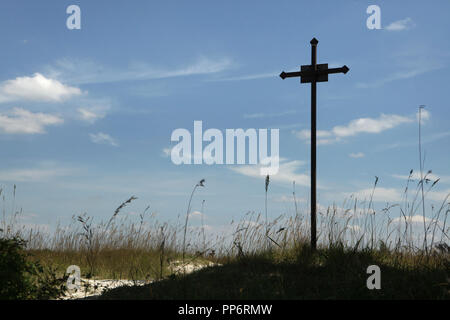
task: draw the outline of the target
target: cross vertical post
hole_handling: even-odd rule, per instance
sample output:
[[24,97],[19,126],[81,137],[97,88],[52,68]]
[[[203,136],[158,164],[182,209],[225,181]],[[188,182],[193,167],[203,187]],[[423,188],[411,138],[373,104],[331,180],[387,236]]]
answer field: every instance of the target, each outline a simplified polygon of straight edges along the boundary
[[[311,84],[311,171],[310,175],[311,185],[311,240],[311,248],[315,251],[317,243],[316,228],[316,215],[317,211],[316,204],[316,127],[317,119],[316,96],[316,77],[313,77]],[[313,71],[317,73],[317,39],[313,38],[310,43],[311,45],[311,63]]]
[[302,65],[300,71],[287,73],[283,71],[279,76],[283,79],[290,77],[300,77],[302,83],[311,83],[311,172],[310,176],[311,180],[311,246],[312,250],[316,250],[317,244],[317,235],[316,231],[317,213],[316,181],[316,137],[317,127],[316,86],[317,82],[328,82],[328,74],[338,73],[342,73],[346,74],[350,69],[345,65],[340,68],[328,68],[328,64],[317,64],[317,47],[318,41],[315,37],[310,41],[311,47],[311,65]]

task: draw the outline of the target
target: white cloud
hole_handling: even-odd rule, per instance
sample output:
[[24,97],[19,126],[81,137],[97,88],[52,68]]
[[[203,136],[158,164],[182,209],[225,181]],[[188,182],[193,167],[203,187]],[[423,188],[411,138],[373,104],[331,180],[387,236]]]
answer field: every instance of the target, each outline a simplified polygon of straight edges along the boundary
[[46,77],[39,73],[36,73],[31,77],[26,76],[22,77],[18,77],[13,80],[7,80],[0,84],[0,102],[5,102],[21,100],[54,102],[60,102],[68,99],[73,96],[81,95],[81,91],[79,88],[67,86],[56,80]]
[[63,119],[58,116],[49,114],[41,113],[34,113],[24,109],[20,108],[14,108],[7,113],[0,113],[0,131],[9,134],[40,134],[45,133],[45,127],[51,125],[57,125],[63,123]]
[[404,19],[396,21],[393,22],[383,29],[390,31],[401,31],[408,30],[414,27],[416,25],[410,17]]
[[92,142],[98,144],[106,144],[117,147],[118,146],[119,146],[115,139],[110,136],[110,135],[100,132],[96,134],[92,134],[91,132],[90,137]]
[[[334,143],[340,141],[344,138],[357,135],[361,133],[380,133],[386,130],[391,129],[404,123],[410,123],[415,121],[413,116],[403,116],[391,114],[392,115],[381,114],[381,116],[377,118],[361,118],[352,120],[346,125],[333,127],[331,131],[321,130],[317,130],[317,145]],[[310,130],[292,131],[300,140],[309,141],[310,137]]]
[[93,123],[96,121],[105,117],[105,113],[98,108],[93,108],[87,109],[89,108],[78,108],[77,111],[78,111],[78,115],[80,119],[89,123]]
[[190,213],[189,212],[189,217],[195,219],[201,219],[202,217],[205,218],[206,216],[202,213],[199,211],[194,211]]
[[349,157],[354,158],[362,158],[366,155],[365,154],[361,152],[356,152],[358,153],[351,153],[350,152]]
[[[297,173],[298,169],[304,166],[305,162],[297,160],[291,161],[287,161],[284,159],[280,159],[279,170],[277,174],[270,177],[270,181],[280,182],[287,183],[292,183],[294,180],[298,185],[309,186],[309,175],[301,173]],[[264,175],[262,177],[260,169],[264,166],[258,165],[247,165],[243,166],[231,166],[230,169],[234,171],[243,175],[260,179],[264,179]]]
[[379,133],[388,129],[394,128],[400,124],[414,122],[410,117],[401,116],[397,115],[390,115],[382,114],[379,118],[375,119],[371,118],[361,118],[350,121],[349,125],[343,126],[335,126],[332,131],[335,136],[340,137],[345,137],[352,136],[356,135],[360,133]]

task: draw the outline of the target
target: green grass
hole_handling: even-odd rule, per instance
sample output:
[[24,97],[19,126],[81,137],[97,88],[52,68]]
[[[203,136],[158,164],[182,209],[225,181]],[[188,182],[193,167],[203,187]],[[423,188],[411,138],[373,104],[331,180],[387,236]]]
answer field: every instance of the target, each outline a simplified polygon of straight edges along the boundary
[[173,252],[166,252],[162,265],[160,262],[160,253],[155,250],[124,248],[122,249],[109,249],[101,250],[96,256],[93,262],[95,265],[93,272],[86,258],[88,253],[81,251],[73,251],[31,250],[27,251],[31,254],[30,260],[35,260],[39,261],[46,266],[51,266],[56,269],[59,275],[64,274],[68,266],[72,265],[76,265],[80,267],[82,278],[110,279],[147,280],[152,280],[167,276],[171,273],[168,267],[171,260],[181,260],[181,253]]

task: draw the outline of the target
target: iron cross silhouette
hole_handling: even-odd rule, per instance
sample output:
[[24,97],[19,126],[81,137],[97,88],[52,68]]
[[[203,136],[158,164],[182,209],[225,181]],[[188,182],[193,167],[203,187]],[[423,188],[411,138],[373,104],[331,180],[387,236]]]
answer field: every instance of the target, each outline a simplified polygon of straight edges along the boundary
[[300,77],[302,83],[311,83],[311,177],[311,247],[314,251],[317,245],[316,226],[316,213],[317,209],[316,202],[316,82],[328,82],[328,74],[338,73],[342,73],[346,74],[350,69],[345,65],[340,68],[328,68],[328,64],[317,64],[317,48],[318,40],[314,37],[310,42],[312,51],[311,52],[311,65],[301,65],[301,71],[287,73],[283,71],[279,76],[283,79],[291,77]]

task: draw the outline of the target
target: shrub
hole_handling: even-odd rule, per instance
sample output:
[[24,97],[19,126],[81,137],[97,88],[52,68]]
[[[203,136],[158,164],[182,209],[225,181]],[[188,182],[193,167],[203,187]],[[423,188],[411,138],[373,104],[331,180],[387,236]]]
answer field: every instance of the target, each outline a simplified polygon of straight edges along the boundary
[[42,267],[38,261],[32,261],[24,250],[26,242],[17,236],[10,238],[0,238],[0,300],[7,300],[42,299],[49,299],[59,297],[64,291],[64,278],[58,278],[52,269]]

